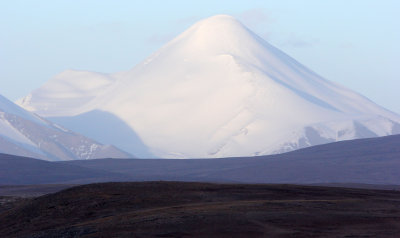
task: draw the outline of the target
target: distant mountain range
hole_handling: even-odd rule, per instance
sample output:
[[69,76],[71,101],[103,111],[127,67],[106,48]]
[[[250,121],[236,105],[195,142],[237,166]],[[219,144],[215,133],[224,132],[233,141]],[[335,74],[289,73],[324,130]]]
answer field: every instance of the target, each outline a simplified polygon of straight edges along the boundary
[[56,76],[41,87],[18,101],[19,105],[79,133],[105,144],[110,144],[143,158],[206,158],[262,155],[286,152],[310,146],[337,141],[400,134],[400,116],[381,107],[355,92],[322,78],[292,58],[268,43],[230,16],[218,15],[201,21],[195,24],[131,70],[114,74],[104,74],[91,72],[68,70]]
[[[0,153],[4,153],[16,155],[32,157],[47,160],[67,160],[105,158],[130,158],[133,156],[112,146],[110,145],[104,145],[79,134],[66,129],[56,124],[42,118],[37,115],[27,111],[0,95]],[[9,166],[5,165],[6,169]]]
[[172,159],[109,159],[85,160],[62,162],[50,162],[29,158],[0,154],[0,185],[13,184],[46,184],[50,183],[67,184],[73,184],[112,181],[153,181],[157,180],[250,183],[333,184],[353,184],[358,183],[363,184],[400,185],[400,135],[375,138],[352,140],[315,146],[282,154],[266,156],[214,159],[194,159],[190,160]]

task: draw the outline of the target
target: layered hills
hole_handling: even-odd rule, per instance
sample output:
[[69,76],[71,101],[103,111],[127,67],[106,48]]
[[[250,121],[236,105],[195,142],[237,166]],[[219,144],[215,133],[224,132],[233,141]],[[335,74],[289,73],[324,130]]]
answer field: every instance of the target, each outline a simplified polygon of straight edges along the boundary
[[105,159],[50,162],[29,158],[0,154],[0,184],[6,185],[41,184],[57,183],[62,184],[78,184],[94,182],[115,181],[152,181],[156,180],[173,181],[184,181],[254,183],[328,184],[351,184],[400,185],[400,160],[400,135],[338,142],[315,146],[277,155],[213,159],[192,159],[188,160],[176,159]]

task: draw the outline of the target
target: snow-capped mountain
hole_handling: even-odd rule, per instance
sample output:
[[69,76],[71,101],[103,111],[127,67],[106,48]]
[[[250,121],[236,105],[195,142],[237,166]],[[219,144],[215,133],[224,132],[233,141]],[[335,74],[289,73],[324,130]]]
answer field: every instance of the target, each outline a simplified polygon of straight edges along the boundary
[[[224,15],[219,15],[198,22],[178,36],[130,71],[109,75],[86,72],[68,71],[57,76],[18,102],[22,106],[42,116],[51,118],[72,129],[105,143],[111,138],[120,139],[114,141],[115,145],[132,153],[142,147],[142,153],[137,155],[144,157],[151,155],[168,158],[247,156],[277,153],[329,142],[360,138],[382,136],[400,133],[400,117],[350,90],[324,79],[265,41],[232,17]],[[111,127],[121,129],[102,133],[92,128],[100,125],[104,128]],[[108,117],[96,123],[88,123],[95,115]],[[132,132],[123,134],[126,128]]]
[[127,153],[120,150],[113,146],[107,145],[103,145],[95,141],[63,128],[62,127],[25,110],[16,105],[4,97],[0,95],[0,153],[12,154],[37,158],[48,160],[63,160],[88,159],[117,157],[122,158],[131,158],[132,156]]

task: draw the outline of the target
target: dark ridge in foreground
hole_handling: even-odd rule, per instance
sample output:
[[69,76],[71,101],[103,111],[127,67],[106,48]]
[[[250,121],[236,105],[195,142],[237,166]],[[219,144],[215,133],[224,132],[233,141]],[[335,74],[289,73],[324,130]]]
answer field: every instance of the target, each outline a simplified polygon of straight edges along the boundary
[[372,190],[285,185],[208,184],[202,183],[159,182],[144,182],[140,183],[110,183],[83,185],[33,199],[24,200],[17,205],[0,213],[0,237],[168,237],[361,237],[397,237],[400,232],[400,192],[396,191]]
[[75,186],[78,184],[72,185],[74,184],[40,184],[38,185],[0,185],[0,196],[4,196],[23,197],[21,198],[30,197],[36,197],[48,194],[57,192],[64,189]]

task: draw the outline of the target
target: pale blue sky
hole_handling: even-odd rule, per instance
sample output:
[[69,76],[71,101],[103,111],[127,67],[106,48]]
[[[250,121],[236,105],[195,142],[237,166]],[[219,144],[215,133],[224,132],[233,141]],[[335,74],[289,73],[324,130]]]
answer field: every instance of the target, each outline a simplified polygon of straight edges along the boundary
[[22,97],[34,89],[39,87],[54,75],[66,69],[77,69],[104,72],[115,72],[130,69],[175,36],[200,19],[217,14],[228,14],[236,17],[251,29],[268,41],[327,79],[341,84],[361,93],[381,105],[400,114],[400,72],[398,68],[400,51],[400,0],[336,0],[332,1],[310,0],[253,1],[217,0],[188,1],[168,0],[127,1],[117,0],[110,1],[92,0],[38,0],[32,1],[0,0],[0,93],[12,100]]

